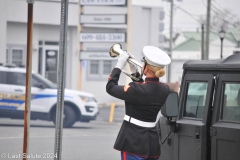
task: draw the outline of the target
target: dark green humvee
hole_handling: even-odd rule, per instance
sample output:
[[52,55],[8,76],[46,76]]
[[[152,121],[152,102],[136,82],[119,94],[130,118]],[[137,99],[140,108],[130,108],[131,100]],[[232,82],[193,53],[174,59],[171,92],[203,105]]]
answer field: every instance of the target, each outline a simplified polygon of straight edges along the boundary
[[224,59],[216,60],[207,60],[187,61],[183,66],[183,74],[179,97],[179,104],[177,99],[171,100],[170,104],[163,107],[162,112],[163,117],[161,117],[159,125],[161,132],[161,139],[162,143],[165,142],[161,147],[161,155],[160,160],[240,160],[240,54],[235,54]]

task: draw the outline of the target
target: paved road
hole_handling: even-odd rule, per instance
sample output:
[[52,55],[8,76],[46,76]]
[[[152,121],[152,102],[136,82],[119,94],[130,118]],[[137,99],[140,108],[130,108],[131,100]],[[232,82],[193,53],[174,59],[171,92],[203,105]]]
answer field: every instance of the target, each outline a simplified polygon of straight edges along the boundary
[[[124,113],[124,109],[121,107],[115,109],[114,120],[113,124],[108,122],[110,108],[100,108],[100,113],[96,121],[92,121],[89,123],[82,123],[78,122],[74,124],[73,128],[65,129],[63,130],[62,155],[62,160],[116,160],[120,159],[120,153],[112,148],[119,129],[121,124]],[[33,160],[38,159],[38,160],[53,159],[54,144],[55,136],[55,128],[52,122],[38,121],[31,121],[30,135],[29,148],[29,160]],[[0,160],[21,160],[20,156],[22,152],[23,134],[23,120],[16,120],[6,119],[0,118]]]

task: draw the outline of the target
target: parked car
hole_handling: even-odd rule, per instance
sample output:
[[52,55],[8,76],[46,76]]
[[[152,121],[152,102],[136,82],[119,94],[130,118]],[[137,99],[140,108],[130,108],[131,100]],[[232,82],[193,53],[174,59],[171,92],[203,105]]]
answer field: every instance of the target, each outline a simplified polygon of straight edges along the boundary
[[[24,119],[25,96],[26,69],[17,67],[7,66],[0,66],[0,117],[8,117],[14,119]],[[56,119],[57,93],[57,85],[42,76],[38,74],[33,72],[32,75],[31,100],[31,119],[36,120],[38,119],[43,120],[52,121],[55,123]],[[90,93],[80,91],[76,91],[68,89],[65,89],[64,104],[64,114],[63,127],[71,127],[76,121],[87,122],[95,119],[99,111],[97,102],[94,96]]]

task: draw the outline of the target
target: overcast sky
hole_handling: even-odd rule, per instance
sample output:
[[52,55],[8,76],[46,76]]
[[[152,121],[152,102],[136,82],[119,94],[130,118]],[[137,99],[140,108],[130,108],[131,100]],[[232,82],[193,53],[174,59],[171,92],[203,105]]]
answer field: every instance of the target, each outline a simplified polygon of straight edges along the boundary
[[[174,0],[176,6],[181,7],[179,8],[175,8],[174,11],[174,17],[173,22],[174,28],[174,32],[179,32],[187,30],[196,30],[201,26],[199,22],[201,15],[204,19],[206,16],[207,0],[182,0],[182,2],[180,2],[176,0]],[[213,8],[216,12],[216,9],[222,10],[226,9],[230,11],[232,12],[230,13],[236,15],[236,19],[240,19],[240,0],[212,0],[212,5],[213,3],[212,10]],[[159,6],[163,6],[165,13],[165,21],[164,19],[165,25],[165,33],[169,33],[169,27],[170,7],[170,3],[168,2],[162,2],[162,0],[132,0],[132,3],[135,5]],[[184,9],[187,13],[183,12]]]

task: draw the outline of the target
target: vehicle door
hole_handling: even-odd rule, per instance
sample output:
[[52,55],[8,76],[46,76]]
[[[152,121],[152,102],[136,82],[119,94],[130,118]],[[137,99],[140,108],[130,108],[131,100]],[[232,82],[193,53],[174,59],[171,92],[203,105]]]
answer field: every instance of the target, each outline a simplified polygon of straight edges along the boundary
[[10,93],[11,95],[10,89],[11,85],[7,83],[10,81],[8,77],[8,72],[6,71],[0,71],[0,111],[1,109],[0,114],[2,116],[7,116],[6,113],[10,113],[10,111],[8,110],[16,109],[16,107],[11,105],[9,105],[9,103],[11,104],[11,100],[9,99]]
[[216,92],[216,98],[215,96],[216,101],[214,103],[213,114],[211,130],[211,160],[240,160],[240,75],[234,74],[223,74],[219,75],[218,86]]
[[[13,81],[11,85],[11,93],[15,96],[16,102],[17,103],[19,104],[18,110],[21,111],[25,109],[25,101],[26,79],[26,75],[25,73],[17,72],[9,72],[9,75],[10,73],[13,80]],[[45,93],[45,90],[35,86],[36,82],[37,83],[35,78],[32,78],[31,97],[31,111],[38,112],[46,112],[46,107],[44,107],[43,102],[39,95],[40,95],[43,93]]]
[[207,134],[209,126],[207,126],[207,122],[209,117],[211,105],[214,82],[213,79],[213,75],[209,74],[186,74],[182,83],[183,87],[182,88],[180,102],[180,109],[179,116],[177,119],[178,132],[175,134],[174,147],[175,148],[174,155],[174,160],[205,160],[207,155],[207,144],[206,142],[208,137]]

